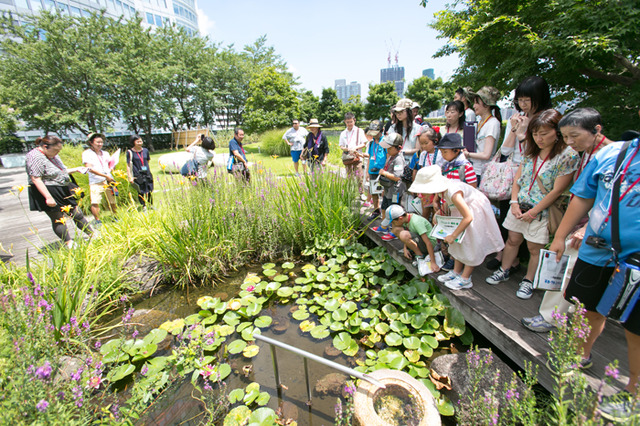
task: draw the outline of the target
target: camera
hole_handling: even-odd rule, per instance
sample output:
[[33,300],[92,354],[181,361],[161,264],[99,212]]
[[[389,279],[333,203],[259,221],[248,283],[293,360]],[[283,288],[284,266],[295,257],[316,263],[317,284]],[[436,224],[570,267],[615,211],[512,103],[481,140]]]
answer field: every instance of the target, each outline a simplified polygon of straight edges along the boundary
[[604,238],[595,236],[593,235],[589,235],[585,241],[585,245],[586,244],[598,249],[608,249],[609,247]]
[[525,213],[530,210],[535,206],[531,204],[526,202],[520,202],[519,204],[518,202],[521,212],[524,213]]

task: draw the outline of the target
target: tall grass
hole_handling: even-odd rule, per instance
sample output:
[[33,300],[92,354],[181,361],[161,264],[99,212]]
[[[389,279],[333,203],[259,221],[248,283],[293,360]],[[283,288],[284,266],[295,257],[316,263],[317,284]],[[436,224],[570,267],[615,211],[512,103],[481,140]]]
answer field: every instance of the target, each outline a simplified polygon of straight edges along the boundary
[[261,135],[261,151],[269,155],[286,156],[290,156],[290,147],[286,141],[282,137],[287,130],[288,129],[275,129],[266,132]]

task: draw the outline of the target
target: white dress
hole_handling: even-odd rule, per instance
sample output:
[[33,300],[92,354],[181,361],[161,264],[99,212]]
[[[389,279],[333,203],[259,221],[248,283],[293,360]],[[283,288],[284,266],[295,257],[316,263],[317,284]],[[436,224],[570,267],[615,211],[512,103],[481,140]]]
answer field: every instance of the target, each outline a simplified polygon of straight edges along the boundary
[[[444,198],[451,208],[456,209],[451,199],[454,194],[461,191],[463,198],[471,211],[473,220],[467,228],[462,243],[453,243],[449,245],[449,253],[457,260],[468,266],[477,266],[481,264],[487,255],[500,251],[505,247],[491,204],[487,197],[478,190],[462,182],[452,181],[448,189],[444,194]],[[456,214],[455,209],[451,216]]]

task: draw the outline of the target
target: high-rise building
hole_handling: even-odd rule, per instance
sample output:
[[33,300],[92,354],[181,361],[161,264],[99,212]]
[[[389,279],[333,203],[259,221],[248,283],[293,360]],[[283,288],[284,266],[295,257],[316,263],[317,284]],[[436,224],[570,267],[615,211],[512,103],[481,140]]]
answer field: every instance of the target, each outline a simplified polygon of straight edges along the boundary
[[429,68],[422,71],[422,76],[426,76],[433,80],[435,77],[434,69],[433,68]]
[[361,100],[361,85],[357,81],[353,81],[347,85],[346,83],[346,79],[336,79],[335,82],[335,88],[338,97],[343,103],[347,103],[352,96],[356,96],[358,100]]
[[405,71],[404,67],[400,67],[396,65],[388,68],[380,69],[380,79],[381,83],[389,81],[393,81],[395,84],[396,92],[401,99],[403,97],[404,89],[404,81]]
[[129,19],[137,14],[143,19],[143,25],[160,27],[172,23],[184,28],[189,34],[199,34],[198,19],[194,0],[0,0],[0,12],[13,12],[19,14],[36,14],[43,10],[56,10],[62,14],[77,16],[87,16],[92,12],[97,12],[104,9],[107,16],[117,18],[123,16]]

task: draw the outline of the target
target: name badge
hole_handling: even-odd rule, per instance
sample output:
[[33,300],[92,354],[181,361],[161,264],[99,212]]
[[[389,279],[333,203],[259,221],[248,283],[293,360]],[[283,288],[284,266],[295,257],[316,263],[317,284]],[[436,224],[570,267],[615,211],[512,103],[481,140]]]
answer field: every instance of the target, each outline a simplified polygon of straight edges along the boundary
[[142,166],[141,169],[143,171],[147,171],[148,169],[148,167],[144,166]]

